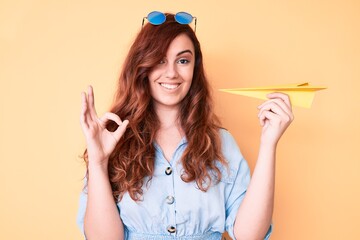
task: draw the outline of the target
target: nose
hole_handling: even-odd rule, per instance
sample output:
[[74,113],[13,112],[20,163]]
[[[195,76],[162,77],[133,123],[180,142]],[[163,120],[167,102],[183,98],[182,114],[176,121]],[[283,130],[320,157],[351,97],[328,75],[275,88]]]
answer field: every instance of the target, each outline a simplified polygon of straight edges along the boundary
[[178,76],[178,72],[176,68],[176,64],[172,63],[168,63],[166,67],[165,77],[171,79],[177,78]]

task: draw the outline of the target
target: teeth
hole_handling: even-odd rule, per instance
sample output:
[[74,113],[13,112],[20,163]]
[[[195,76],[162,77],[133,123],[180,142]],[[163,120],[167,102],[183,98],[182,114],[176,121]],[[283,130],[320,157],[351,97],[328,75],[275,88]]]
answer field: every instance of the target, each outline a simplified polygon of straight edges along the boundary
[[160,83],[161,86],[167,89],[171,90],[176,88],[181,84],[172,84]]

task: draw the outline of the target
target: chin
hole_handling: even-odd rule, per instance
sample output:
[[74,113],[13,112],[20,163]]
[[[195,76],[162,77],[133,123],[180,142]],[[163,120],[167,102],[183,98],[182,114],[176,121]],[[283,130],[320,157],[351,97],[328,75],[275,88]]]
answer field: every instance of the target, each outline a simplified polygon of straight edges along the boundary
[[155,101],[155,107],[173,108],[178,108],[180,105],[180,101]]

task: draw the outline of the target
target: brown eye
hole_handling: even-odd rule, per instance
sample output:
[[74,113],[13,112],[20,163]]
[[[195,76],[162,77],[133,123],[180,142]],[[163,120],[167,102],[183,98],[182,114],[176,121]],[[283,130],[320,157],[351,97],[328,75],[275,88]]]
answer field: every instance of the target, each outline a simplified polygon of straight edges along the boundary
[[186,64],[190,62],[189,60],[185,59],[182,59],[178,60],[178,63],[182,64]]

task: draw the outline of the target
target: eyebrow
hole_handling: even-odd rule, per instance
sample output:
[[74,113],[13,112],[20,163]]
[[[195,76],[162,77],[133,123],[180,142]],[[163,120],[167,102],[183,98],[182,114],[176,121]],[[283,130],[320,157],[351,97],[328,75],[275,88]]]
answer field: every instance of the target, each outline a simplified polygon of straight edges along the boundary
[[188,54],[189,52],[192,56],[193,54],[191,50],[185,50],[180,52],[175,56],[179,56],[180,55],[188,52]]

